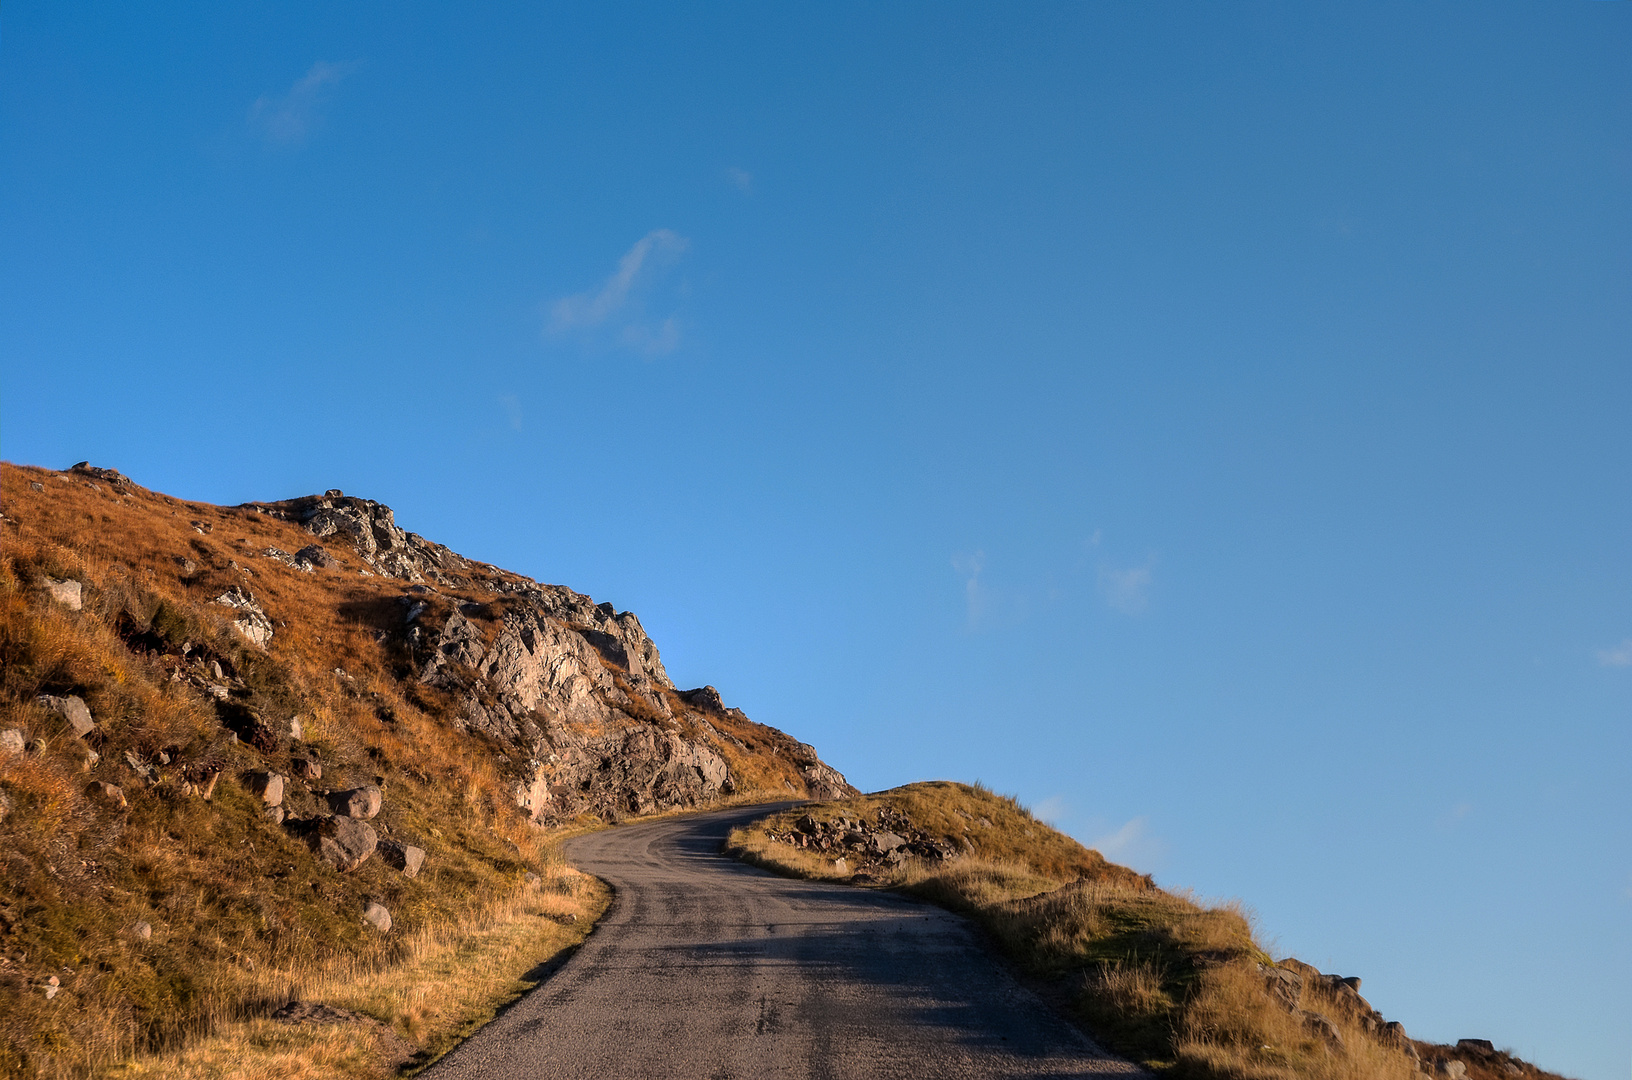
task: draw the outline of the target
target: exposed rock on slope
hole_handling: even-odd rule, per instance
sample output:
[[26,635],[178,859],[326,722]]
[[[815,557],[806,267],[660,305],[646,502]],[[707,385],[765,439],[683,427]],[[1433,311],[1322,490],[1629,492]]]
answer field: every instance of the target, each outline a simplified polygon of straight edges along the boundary
[[[4,465],[0,480],[0,882],[0,1076],[71,1071],[100,1045],[156,1046],[233,1010],[247,971],[378,953],[392,937],[452,924],[492,897],[521,887],[543,852],[542,824],[705,805],[726,797],[827,797],[853,790],[809,746],[726,707],[713,689],[677,690],[638,618],[575,592],[465,558],[398,527],[389,507],[338,493],[232,508],[185,502],[142,488],[115,471],[82,465],[65,472]],[[390,917],[363,921],[373,904]]]

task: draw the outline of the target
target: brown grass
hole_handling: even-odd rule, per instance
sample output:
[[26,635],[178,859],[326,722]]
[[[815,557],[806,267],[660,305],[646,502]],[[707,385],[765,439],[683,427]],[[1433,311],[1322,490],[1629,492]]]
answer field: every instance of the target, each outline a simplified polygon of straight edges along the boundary
[[1380,1046],[1312,987],[1299,1006],[1332,1016],[1344,1043],[1332,1048],[1269,996],[1260,966],[1273,963],[1253,934],[1250,916],[1239,904],[1205,905],[1191,896],[1157,889],[1148,878],[1114,864],[1032,817],[1018,802],[980,787],[936,781],[784,812],[732,832],[730,847],[740,857],[791,876],[852,881],[858,868],[836,869],[832,852],[819,852],[777,841],[806,812],[822,820],[875,820],[881,807],[901,811],[916,828],[951,841],[968,853],[949,863],[912,858],[897,868],[867,866],[867,883],[909,892],[970,916],[986,928],[1021,969],[1070,1000],[1080,1021],[1113,1049],[1162,1073],[1200,1080],[1276,1080],[1311,1076],[1325,1080],[1409,1080],[1416,1067],[1403,1053]]

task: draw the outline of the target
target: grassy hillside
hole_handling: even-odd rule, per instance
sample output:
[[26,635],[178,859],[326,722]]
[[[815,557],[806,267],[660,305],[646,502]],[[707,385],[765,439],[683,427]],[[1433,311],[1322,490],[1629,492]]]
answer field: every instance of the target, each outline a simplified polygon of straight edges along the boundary
[[[617,651],[645,640],[628,614],[602,617],[589,600],[413,541],[451,570],[412,586],[359,538],[325,536],[320,566],[293,559],[314,532],[261,507],[217,507],[171,499],[103,470],[56,471],[3,465],[0,481],[0,1071],[4,1077],[89,1075],[157,1053],[151,1075],[181,1074],[183,1057],[227,1036],[236,1066],[249,1072],[245,1031],[267,1052],[322,1034],[349,1076],[386,1071],[404,1044],[424,1059],[514,991],[518,976],[582,935],[605,895],[551,855],[559,831],[642,811],[806,793],[809,777],[829,774],[806,745],[666,682],[653,650],[642,660]],[[556,633],[564,656],[580,665],[571,717],[523,697],[492,673],[448,661],[425,677],[436,643],[454,631],[500,643],[522,605],[564,598],[625,637],[614,640],[572,616],[529,615],[528,633]],[[314,996],[384,1023],[290,1028],[267,1019],[280,1004]],[[320,831],[339,822],[371,829],[360,866],[342,871],[323,858]],[[336,811],[331,791],[378,790],[379,811],[364,822]],[[447,950],[470,947],[460,966],[488,971],[478,986],[453,973]],[[409,847],[425,853],[416,877],[389,858]],[[95,726],[79,734],[68,701],[79,700]],[[363,919],[371,903],[390,913],[389,932]],[[232,602],[250,596],[264,627]],[[283,792],[273,807],[266,787],[273,775]],[[560,664],[544,653],[529,672]]]
[[1358,993],[1359,981],[1327,976],[1293,959],[1273,960],[1256,938],[1249,915],[1238,905],[1208,906],[1185,894],[1158,889],[1150,878],[1114,864],[1036,819],[1015,800],[980,787],[936,780],[781,812],[732,833],[729,849],[746,860],[789,875],[903,890],[969,915],[988,930],[1008,955],[1109,1047],[1166,1075],[1197,1080],[1411,1080],[1425,1070],[1442,1076],[1557,1078],[1507,1054],[1477,1046],[1446,1047],[1409,1040],[1400,1025],[1387,1023]]

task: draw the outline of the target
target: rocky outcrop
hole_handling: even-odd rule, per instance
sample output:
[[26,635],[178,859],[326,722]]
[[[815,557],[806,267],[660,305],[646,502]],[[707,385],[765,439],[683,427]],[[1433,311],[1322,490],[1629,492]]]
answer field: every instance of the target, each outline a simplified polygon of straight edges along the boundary
[[274,625],[250,591],[236,584],[214,599],[213,603],[233,609],[232,627],[256,645],[264,649],[270,645],[274,635]]
[[[615,815],[701,805],[738,789],[728,758],[733,754],[774,753],[785,761],[789,793],[827,800],[854,792],[841,774],[821,761],[813,748],[773,732],[775,746],[752,751],[725,728],[755,725],[738,710],[728,708],[713,686],[678,692],[664,668],[658,649],[634,614],[560,586],[548,585],[469,560],[400,527],[390,507],[330,490],[323,495],[246,507],[295,524],[325,543],[273,555],[303,570],[340,564],[334,554],[349,549],[370,573],[411,583],[400,599],[400,620],[380,628],[388,640],[400,640],[419,684],[451,695],[451,724],[497,745],[506,761],[515,805],[537,823],[589,812]],[[496,598],[485,604],[469,599],[477,591]]]

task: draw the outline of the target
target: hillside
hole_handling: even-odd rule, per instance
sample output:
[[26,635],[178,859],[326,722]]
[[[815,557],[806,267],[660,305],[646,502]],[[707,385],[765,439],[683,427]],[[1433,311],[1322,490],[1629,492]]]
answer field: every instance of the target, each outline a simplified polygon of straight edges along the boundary
[[1103,1043],[1160,1074],[1192,1080],[1413,1080],[1426,1076],[1471,1080],[1563,1080],[1478,1037],[1447,1045],[1412,1039],[1401,1022],[1388,1019],[1360,994],[1362,979],[1322,972],[1294,958],[1273,959],[1256,938],[1251,922],[1239,905],[1205,906],[1191,896],[1159,889],[1150,878],[1114,864],[1032,816],[1018,801],[976,786],[933,780],[776,813],[732,834],[730,850],[740,858],[787,875],[905,891],[965,914],[982,924],[1013,961]]
[[[339,961],[376,972],[428,954],[440,932],[491,924],[496,905],[525,903],[564,924],[594,907],[593,890],[560,865],[549,844],[561,828],[736,800],[844,797],[854,790],[808,746],[727,706],[713,688],[677,689],[634,613],[464,557],[397,526],[390,508],[335,491],[294,500],[220,507],[182,501],[141,487],[115,471],[82,464],[64,472],[5,464],[0,478],[0,861],[0,1075],[72,1075],[201,1037],[227,1021],[263,1015]],[[442,1046],[460,1021],[392,1018],[401,1035]]]

